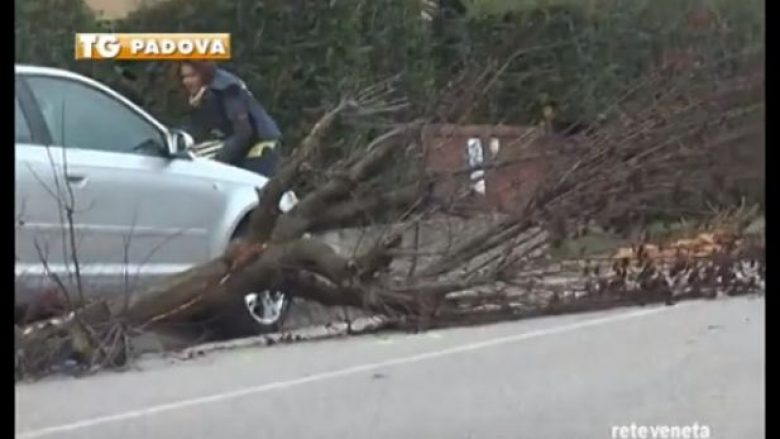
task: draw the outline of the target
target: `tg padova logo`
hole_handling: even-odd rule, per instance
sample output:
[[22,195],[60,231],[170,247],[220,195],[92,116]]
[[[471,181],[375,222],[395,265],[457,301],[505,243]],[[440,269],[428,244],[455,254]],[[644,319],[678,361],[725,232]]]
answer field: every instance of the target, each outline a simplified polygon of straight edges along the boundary
[[80,60],[227,60],[231,58],[230,34],[225,33],[78,33],[75,36],[75,59]]

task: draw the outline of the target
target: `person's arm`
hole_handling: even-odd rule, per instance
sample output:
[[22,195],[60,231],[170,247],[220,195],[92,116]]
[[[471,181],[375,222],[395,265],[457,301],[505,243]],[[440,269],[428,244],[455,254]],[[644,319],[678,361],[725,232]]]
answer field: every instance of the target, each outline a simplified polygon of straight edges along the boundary
[[209,124],[208,124],[205,116],[201,108],[191,108],[186,119],[181,121],[181,123],[175,127],[188,133],[192,136],[196,143],[202,142],[210,139],[208,131]]
[[278,126],[266,111],[264,107],[259,102],[255,101],[253,103],[256,107],[256,127],[258,131],[257,133],[259,138],[263,140],[278,140],[282,136]]
[[246,156],[251,145],[253,137],[253,133],[249,109],[237,91],[233,90],[226,90],[224,94],[223,103],[227,117],[232,125],[232,134],[224,141],[224,145],[215,158],[217,160],[225,163],[236,164],[240,163]]

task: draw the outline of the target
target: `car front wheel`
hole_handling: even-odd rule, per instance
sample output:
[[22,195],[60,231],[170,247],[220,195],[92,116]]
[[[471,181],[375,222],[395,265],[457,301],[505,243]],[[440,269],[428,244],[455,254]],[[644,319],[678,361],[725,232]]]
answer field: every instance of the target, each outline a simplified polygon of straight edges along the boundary
[[[227,337],[240,337],[278,331],[281,327],[288,313],[291,303],[290,295],[284,293],[284,288],[252,292],[231,301],[225,310],[220,313],[219,328]],[[234,235],[234,240],[246,234],[247,222],[243,221]]]
[[281,291],[272,291],[266,290],[259,292],[251,292],[233,301],[224,313],[220,327],[226,336],[233,337],[248,336],[277,331],[281,328],[289,310],[290,304],[290,296]]
[[244,301],[250,316],[260,325],[267,326],[271,326],[281,321],[286,307],[288,303],[287,295],[280,291],[271,291],[267,290],[260,293],[250,293],[244,296]]

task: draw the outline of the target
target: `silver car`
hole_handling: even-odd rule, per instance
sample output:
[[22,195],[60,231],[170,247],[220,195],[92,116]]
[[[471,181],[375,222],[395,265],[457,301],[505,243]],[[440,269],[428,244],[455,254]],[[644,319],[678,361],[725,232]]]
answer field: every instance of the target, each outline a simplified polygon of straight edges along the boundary
[[[243,232],[249,215],[258,203],[255,187],[262,188],[268,179],[250,172],[192,155],[192,139],[186,133],[169,130],[142,109],[108,87],[86,77],[59,69],[19,65],[15,66],[16,281],[16,306],[24,307],[64,287],[70,294],[99,295],[122,294],[220,255],[231,240]],[[232,331],[267,331],[279,325],[290,302],[286,296],[277,291],[249,294],[224,313]],[[280,208],[286,211],[294,205],[295,197],[290,193],[283,198]]]

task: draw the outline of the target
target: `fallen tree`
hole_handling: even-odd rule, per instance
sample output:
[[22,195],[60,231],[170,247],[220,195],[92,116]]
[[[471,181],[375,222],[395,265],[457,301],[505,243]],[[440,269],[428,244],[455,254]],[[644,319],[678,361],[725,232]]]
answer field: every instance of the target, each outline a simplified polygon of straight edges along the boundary
[[[65,315],[16,330],[18,370],[37,371],[65,352],[90,364],[118,364],[126,358],[128,333],[146,330],[223,306],[227,301],[261,289],[281,288],[299,297],[333,306],[353,306],[397,319],[403,326],[419,329],[446,324],[471,323],[602,306],[608,303],[670,301],[675,297],[702,297],[706,288],[680,289],[657,269],[644,269],[629,289],[627,269],[612,268],[618,283],[574,286],[574,301],[559,291],[543,296],[528,294],[544,290],[539,274],[550,263],[543,248],[592,221],[608,222],[626,218],[662,197],[679,197],[698,192],[706,181],[707,158],[725,144],[738,142],[762,129],[763,73],[751,70],[715,84],[696,82],[696,76],[671,78],[659,73],[634,86],[612,110],[618,117],[575,138],[555,138],[558,146],[545,151],[551,166],[545,182],[523,206],[476,234],[452,237],[445,248],[426,254],[403,237],[418,221],[447,213],[455,198],[470,196],[467,192],[444,200],[435,195],[434,186],[442,177],[411,166],[412,175],[390,189],[378,179],[402,157],[417,164],[425,152],[420,133],[431,117],[393,124],[361,150],[329,167],[315,187],[289,213],[278,210],[281,196],[322,166],[321,153],[327,132],[340,120],[381,113],[388,108],[398,109],[397,101],[388,106],[379,87],[344,100],[324,115],[260,193],[258,208],[252,213],[246,237],[232,244],[223,256],[199,265],[125,299],[96,303],[71,310]],[[501,72],[501,67],[462,79],[446,96],[446,111],[430,111],[446,121],[461,118]],[[384,232],[355,255],[343,255],[311,235],[332,228],[377,224],[381,216]],[[733,241],[720,252],[718,270],[732,271],[746,259],[762,265],[761,245],[744,246],[736,229]],[[734,277],[700,275],[702,283],[747,288],[752,284]],[[409,261],[409,268],[402,273],[390,267],[401,258]],[[650,267],[641,257],[640,267]],[[687,268],[698,273],[696,263]]]

